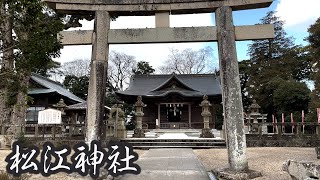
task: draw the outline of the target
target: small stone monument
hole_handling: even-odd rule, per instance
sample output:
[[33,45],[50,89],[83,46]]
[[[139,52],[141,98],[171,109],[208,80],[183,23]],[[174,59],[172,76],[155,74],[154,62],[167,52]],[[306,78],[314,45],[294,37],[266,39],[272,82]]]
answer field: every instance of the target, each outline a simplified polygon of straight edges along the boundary
[[108,116],[108,120],[107,120],[109,124],[114,124],[114,136],[118,138],[125,138],[127,137],[127,133],[124,122],[125,118],[125,114],[123,110],[120,108],[122,108],[122,104],[116,104],[111,107],[110,113]]
[[136,122],[136,127],[134,131],[133,137],[137,138],[141,138],[145,137],[144,130],[142,128],[142,118],[144,115],[143,111],[143,107],[145,107],[145,105],[142,101],[142,98],[143,97],[139,96],[137,97],[137,101],[134,106],[135,106],[136,110],[135,114]]
[[214,136],[211,131],[211,130],[209,126],[209,120],[211,116],[211,114],[209,110],[209,106],[210,107],[212,106],[208,100],[208,96],[206,95],[204,95],[203,100],[200,105],[202,107],[202,111],[201,115],[203,116],[204,125],[204,129],[203,127],[202,132],[200,136],[202,138],[213,138]]

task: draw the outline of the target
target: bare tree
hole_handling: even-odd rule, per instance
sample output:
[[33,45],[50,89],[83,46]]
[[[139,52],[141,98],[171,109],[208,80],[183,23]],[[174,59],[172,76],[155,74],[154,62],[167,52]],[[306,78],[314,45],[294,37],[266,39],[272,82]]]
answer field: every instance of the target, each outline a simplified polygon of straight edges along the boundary
[[110,61],[108,69],[109,79],[111,83],[115,88],[120,90],[124,90],[125,86],[129,84],[130,78],[133,74],[132,70],[136,65],[136,61],[134,56],[131,56],[126,54],[113,51],[110,54],[110,58],[109,56]]
[[161,73],[166,74],[176,73],[179,74],[194,74],[207,73],[212,72],[212,69],[210,65],[210,60],[212,60],[213,56],[212,54],[213,50],[211,47],[207,46],[207,47],[201,49],[197,51],[190,49],[186,49],[182,51],[180,51],[176,49],[170,49],[171,54],[169,55],[167,60],[165,61],[165,65],[160,67],[159,69]]
[[73,61],[65,63],[62,65],[61,70],[62,75],[66,76],[73,75],[73,76],[80,77],[89,75],[90,71],[90,60],[86,59],[78,59]]

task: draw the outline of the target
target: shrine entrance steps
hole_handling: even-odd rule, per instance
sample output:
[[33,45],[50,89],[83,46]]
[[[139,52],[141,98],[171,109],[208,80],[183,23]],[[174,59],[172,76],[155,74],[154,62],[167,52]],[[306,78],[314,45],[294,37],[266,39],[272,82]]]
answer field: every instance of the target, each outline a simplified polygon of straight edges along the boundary
[[220,138],[219,131],[213,130],[212,132],[216,138],[199,138],[200,136],[201,130],[192,129],[186,130],[175,130],[169,129],[165,130],[161,129],[162,130],[151,130],[145,134],[146,138],[132,138],[132,132],[128,132],[128,138],[121,139],[122,142],[126,142],[132,144],[133,148],[140,149],[166,148],[191,148],[195,149],[214,148],[225,148],[226,146],[225,140]]

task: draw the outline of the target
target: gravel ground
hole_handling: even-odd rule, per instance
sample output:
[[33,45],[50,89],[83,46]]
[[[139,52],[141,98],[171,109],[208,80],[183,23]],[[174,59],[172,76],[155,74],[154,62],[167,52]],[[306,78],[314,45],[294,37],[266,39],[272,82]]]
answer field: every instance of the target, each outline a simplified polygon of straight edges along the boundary
[[[290,159],[294,160],[303,161],[308,161],[320,163],[316,156],[315,149],[313,148],[294,148],[292,147],[288,148],[266,147],[261,148],[247,148],[247,154],[248,158],[249,168],[255,170],[262,172],[263,177],[255,178],[258,180],[291,180],[290,176],[286,172],[282,171],[282,166],[285,161]],[[203,149],[201,150],[194,150],[195,154],[197,155],[199,159],[208,171],[217,168],[224,168],[228,167],[227,149]]]

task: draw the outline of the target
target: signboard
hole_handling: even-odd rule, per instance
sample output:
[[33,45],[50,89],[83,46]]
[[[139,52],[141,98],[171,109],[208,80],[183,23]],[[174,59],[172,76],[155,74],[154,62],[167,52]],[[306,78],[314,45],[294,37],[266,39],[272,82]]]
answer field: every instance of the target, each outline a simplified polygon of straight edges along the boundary
[[47,110],[39,111],[38,118],[38,124],[61,124],[62,122],[61,113],[62,112],[57,110],[51,109],[45,109]]

